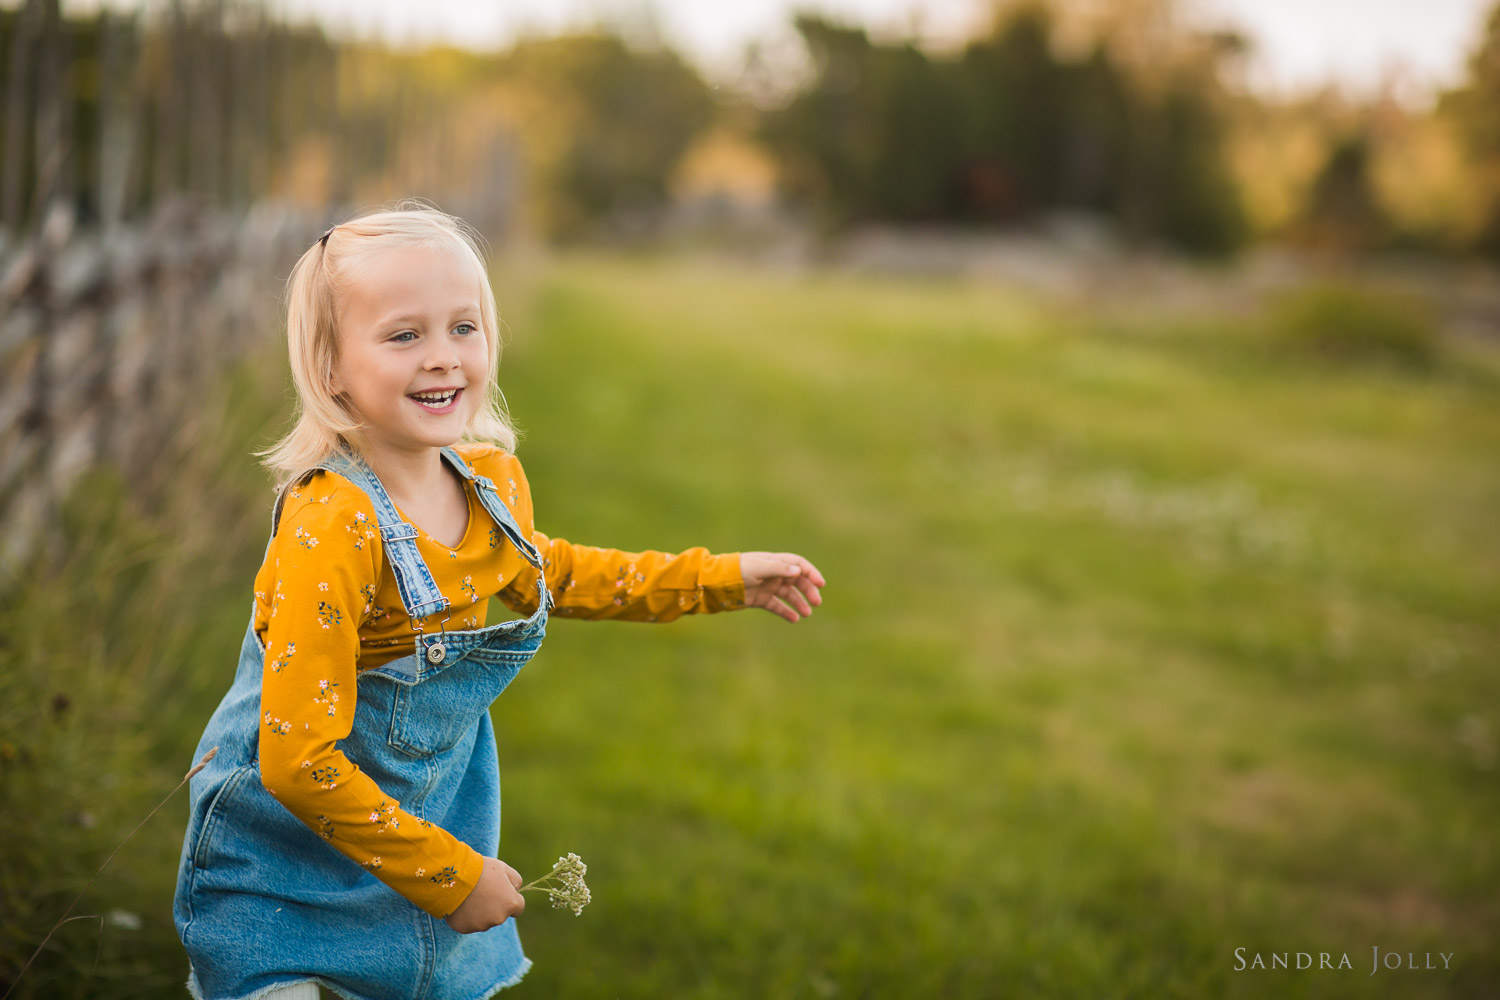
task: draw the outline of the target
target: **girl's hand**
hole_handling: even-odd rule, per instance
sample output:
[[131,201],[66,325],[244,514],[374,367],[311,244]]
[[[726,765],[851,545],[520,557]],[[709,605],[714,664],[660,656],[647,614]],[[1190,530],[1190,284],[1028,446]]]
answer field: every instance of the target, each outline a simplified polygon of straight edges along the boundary
[[800,555],[791,553],[743,552],[740,558],[741,573],[744,580],[746,606],[763,608],[791,622],[811,614],[811,608],[821,604],[820,588],[826,585],[826,581],[816,567]]
[[483,861],[483,869],[478,883],[468,896],[445,920],[449,927],[462,934],[484,931],[501,924],[510,917],[521,913],[525,907],[525,901],[518,889],[523,883],[521,875],[509,865],[498,859],[486,857]]

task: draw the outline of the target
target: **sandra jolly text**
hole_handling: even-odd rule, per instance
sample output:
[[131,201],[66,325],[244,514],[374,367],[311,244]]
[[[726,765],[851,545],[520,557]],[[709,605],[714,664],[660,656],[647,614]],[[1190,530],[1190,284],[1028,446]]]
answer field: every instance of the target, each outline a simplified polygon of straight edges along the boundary
[[[1333,970],[1354,968],[1347,952],[1338,953],[1336,960],[1334,953],[1282,952],[1269,953],[1268,957],[1256,952],[1247,956],[1247,948],[1235,948],[1235,962],[1234,971],[1280,969],[1308,970],[1313,969]],[[1389,971],[1408,970],[1447,970],[1454,953],[1437,953],[1442,965],[1433,962],[1433,953],[1425,952],[1420,963],[1414,953],[1403,953],[1388,951],[1382,954],[1379,946],[1372,946],[1370,976],[1383,968]]]

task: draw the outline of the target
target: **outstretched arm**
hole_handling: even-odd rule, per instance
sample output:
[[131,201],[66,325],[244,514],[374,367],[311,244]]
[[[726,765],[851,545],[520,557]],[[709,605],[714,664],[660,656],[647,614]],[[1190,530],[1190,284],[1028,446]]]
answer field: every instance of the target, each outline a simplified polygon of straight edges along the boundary
[[[820,588],[826,584],[821,572],[808,560],[794,553],[751,552],[714,554],[702,547],[679,552],[627,552],[571,543],[567,539],[550,537],[536,529],[530,487],[521,466],[512,456],[499,456],[489,474],[511,486],[510,503],[521,530],[531,538],[541,554],[546,585],[554,600],[554,614],[565,617],[656,622],[670,621],[681,616],[760,607],[794,623],[821,603]],[[537,570],[522,562],[519,572],[498,595],[510,609],[527,615],[535,611]]]
[[[551,538],[533,529],[531,536],[541,554],[547,587],[553,596],[555,616],[658,623],[672,621],[682,616],[732,610],[744,606],[738,553],[713,554],[701,546],[675,553],[652,550],[632,552],[573,543],[563,538]],[[498,594],[502,601],[516,611],[528,614],[536,609],[536,570],[523,562],[519,574]]]

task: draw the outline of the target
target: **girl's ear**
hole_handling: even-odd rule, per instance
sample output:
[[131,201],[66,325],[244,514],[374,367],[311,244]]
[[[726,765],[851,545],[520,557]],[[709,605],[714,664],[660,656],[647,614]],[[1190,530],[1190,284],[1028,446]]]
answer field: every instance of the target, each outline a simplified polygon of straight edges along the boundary
[[345,388],[340,372],[341,364],[336,348],[332,353],[332,357],[329,359],[328,372],[326,381],[332,395],[336,397],[342,395]]

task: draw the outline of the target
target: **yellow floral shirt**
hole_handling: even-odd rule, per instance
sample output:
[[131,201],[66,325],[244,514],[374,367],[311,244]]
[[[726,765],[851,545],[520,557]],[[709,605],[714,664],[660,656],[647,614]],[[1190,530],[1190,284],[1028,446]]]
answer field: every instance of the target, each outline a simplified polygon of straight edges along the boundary
[[[414,652],[415,632],[385,560],[373,506],[363,491],[342,477],[321,471],[288,491],[279,525],[255,582],[255,628],[266,648],[262,683],[259,752],[262,780],[279,802],[332,845],[423,910],[439,918],[450,914],[476,885],[482,868],[481,854],[441,828],[407,813],[344,755],[337,744],[351,732],[359,672]],[[582,545],[536,532],[528,484],[517,458],[492,445],[465,443],[455,447],[476,472],[491,479],[521,529],[539,549],[556,616],[657,622],[744,606],[744,591],[738,553],[716,555],[698,547],[676,554],[653,551],[633,553]],[[450,548],[419,529],[415,544],[451,608],[423,619],[423,632],[434,635],[447,614],[449,630],[484,627],[491,595],[516,612],[527,616],[537,609],[537,572],[502,533],[466,481],[469,511],[468,529],[458,545]]]

